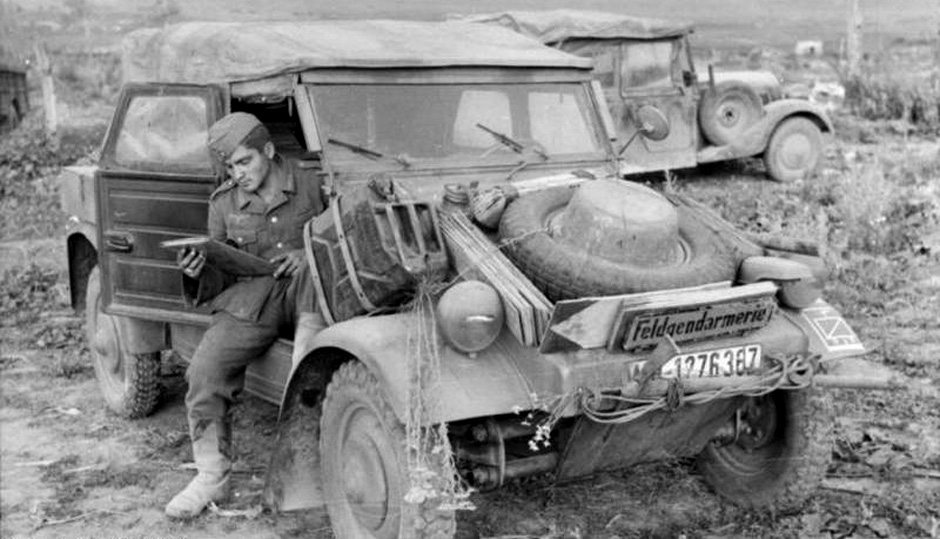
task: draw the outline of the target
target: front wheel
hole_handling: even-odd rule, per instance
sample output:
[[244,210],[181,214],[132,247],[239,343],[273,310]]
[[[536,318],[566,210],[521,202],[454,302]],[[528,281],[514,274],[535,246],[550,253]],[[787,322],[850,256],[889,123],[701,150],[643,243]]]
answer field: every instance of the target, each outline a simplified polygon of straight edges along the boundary
[[705,479],[717,493],[739,505],[754,508],[774,508],[785,512],[798,509],[815,490],[824,476],[831,457],[831,433],[834,420],[831,397],[814,389],[796,390],[779,390],[766,396],[750,399],[739,409],[742,431],[733,443],[722,445],[712,441],[699,456],[698,465]]
[[771,137],[764,155],[764,159],[768,175],[774,180],[782,182],[789,182],[806,178],[817,170],[821,160],[822,148],[823,143],[821,130],[814,122],[806,118],[797,117],[785,120],[778,125]]
[[453,511],[439,509],[432,498],[418,504],[405,503],[404,498],[409,485],[406,461],[406,440],[404,426],[384,399],[379,383],[363,364],[355,361],[343,364],[334,375],[328,387],[322,410],[320,445],[323,488],[333,532],[337,539],[397,539],[403,526],[413,527],[414,534],[401,534],[419,539],[450,539],[455,533],[455,519]]
[[100,269],[95,267],[90,274],[86,292],[86,337],[98,383],[108,407],[117,415],[130,419],[142,418],[150,414],[156,406],[160,391],[159,375],[160,359],[159,353],[133,354],[128,351],[122,337],[118,318],[102,311]]

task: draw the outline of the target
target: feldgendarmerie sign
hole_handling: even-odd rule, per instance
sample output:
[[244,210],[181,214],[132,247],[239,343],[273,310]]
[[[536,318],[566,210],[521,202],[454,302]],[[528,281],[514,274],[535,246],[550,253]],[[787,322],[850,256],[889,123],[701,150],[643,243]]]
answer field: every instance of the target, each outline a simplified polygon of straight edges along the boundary
[[624,310],[620,330],[615,335],[613,343],[619,343],[623,350],[628,350],[656,345],[667,335],[677,342],[686,342],[712,338],[759,329],[768,324],[774,313],[776,305],[772,298],[765,298],[724,304],[700,306],[692,308],[651,311],[643,309]]

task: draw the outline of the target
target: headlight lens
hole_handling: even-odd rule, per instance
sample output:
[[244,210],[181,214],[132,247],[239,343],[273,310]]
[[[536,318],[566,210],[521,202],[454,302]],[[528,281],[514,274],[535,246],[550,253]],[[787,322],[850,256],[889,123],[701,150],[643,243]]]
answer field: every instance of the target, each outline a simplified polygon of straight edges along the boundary
[[450,345],[463,353],[474,353],[487,348],[498,337],[504,322],[504,313],[498,292],[491,286],[480,281],[470,280],[458,283],[447,290],[441,297],[437,306],[438,322],[444,336]]
[[795,309],[802,309],[808,307],[821,297],[822,291],[822,283],[815,278],[811,278],[779,283],[778,297],[783,304]]
[[821,297],[826,271],[823,261],[817,257],[790,253],[781,253],[785,258],[773,256],[756,256],[745,259],[740,266],[738,278],[741,283],[750,283],[762,281],[773,281],[779,286],[778,299],[785,306],[796,309],[802,309],[808,307]]

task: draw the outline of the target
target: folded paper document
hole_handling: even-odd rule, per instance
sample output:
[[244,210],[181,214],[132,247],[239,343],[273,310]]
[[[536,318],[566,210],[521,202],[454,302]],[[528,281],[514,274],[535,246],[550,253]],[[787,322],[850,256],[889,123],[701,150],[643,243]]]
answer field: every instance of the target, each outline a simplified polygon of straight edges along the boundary
[[193,236],[164,241],[160,243],[161,247],[172,249],[179,249],[190,248],[205,251],[207,262],[215,267],[233,275],[242,276],[260,276],[273,274],[278,266],[263,258],[259,257],[238,249],[225,243],[206,236]]

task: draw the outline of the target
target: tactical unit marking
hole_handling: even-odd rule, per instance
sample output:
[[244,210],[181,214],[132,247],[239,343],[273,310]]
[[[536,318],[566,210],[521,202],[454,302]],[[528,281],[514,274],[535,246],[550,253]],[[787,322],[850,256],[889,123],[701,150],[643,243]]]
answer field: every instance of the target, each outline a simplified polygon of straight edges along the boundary
[[832,307],[822,302],[817,302],[816,306],[804,309],[801,314],[808,322],[828,350],[833,351],[864,351],[864,346],[855,333],[840,314]]

